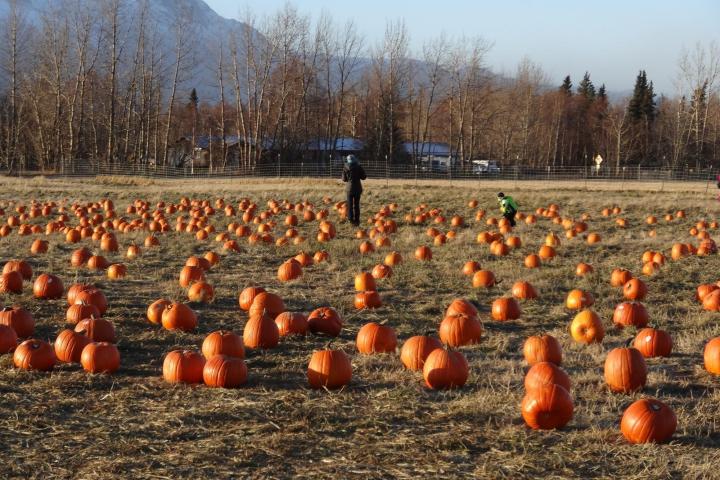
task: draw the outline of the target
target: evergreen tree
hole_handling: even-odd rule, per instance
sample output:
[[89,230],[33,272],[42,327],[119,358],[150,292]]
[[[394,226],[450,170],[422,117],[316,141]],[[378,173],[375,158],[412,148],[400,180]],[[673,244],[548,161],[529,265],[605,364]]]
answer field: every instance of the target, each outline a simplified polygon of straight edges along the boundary
[[578,86],[577,92],[589,103],[595,100],[596,95],[596,91],[594,86],[590,78],[589,72],[585,72],[582,80]]
[[628,112],[631,119],[635,121],[646,120],[651,123],[654,121],[656,114],[655,96],[652,82],[648,83],[646,72],[641,70],[636,79],[632,97],[628,105]]
[[607,96],[605,84],[603,83],[598,90],[597,94],[597,98],[603,101],[607,101]]
[[567,75],[564,79],[560,87],[559,86],[559,91],[563,93],[568,97],[572,96],[572,89],[573,85],[572,84],[570,75]]

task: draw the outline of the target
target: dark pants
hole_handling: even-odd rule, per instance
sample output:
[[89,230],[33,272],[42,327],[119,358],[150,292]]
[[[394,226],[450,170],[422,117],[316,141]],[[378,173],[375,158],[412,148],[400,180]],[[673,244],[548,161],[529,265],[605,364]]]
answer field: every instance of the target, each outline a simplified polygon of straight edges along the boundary
[[347,199],[348,219],[352,224],[358,225],[360,221],[360,201],[361,193],[357,193],[347,192]]
[[513,227],[516,226],[515,215],[516,215],[516,211],[514,210],[510,210],[503,214],[503,216],[511,223],[509,224]]

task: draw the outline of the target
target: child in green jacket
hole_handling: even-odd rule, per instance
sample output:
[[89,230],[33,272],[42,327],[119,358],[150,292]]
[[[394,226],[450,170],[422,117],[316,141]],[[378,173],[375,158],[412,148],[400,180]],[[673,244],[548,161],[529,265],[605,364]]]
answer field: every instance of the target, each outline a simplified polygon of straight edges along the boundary
[[516,224],[515,220],[515,216],[518,210],[518,206],[514,200],[511,196],[507,196],[501,192],[497,194],[497,199],[500,204],[500,209],[503,215],[510,223],[513,228]]

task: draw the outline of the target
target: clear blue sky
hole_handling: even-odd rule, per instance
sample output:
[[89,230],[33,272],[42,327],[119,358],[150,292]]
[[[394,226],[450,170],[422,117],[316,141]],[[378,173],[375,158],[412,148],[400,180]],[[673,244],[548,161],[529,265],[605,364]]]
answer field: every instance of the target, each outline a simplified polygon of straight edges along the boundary
[[[543,67],[553,83],[559,84],[565,74],[570,74],[576,86],[585,70],[590,72],[595,85],[605,83],[610,91],[631,90],[638,69],[645,69],[658,90],[672,95],[677,62],[682,46],[692,48],[698,41],[708,44],[712,39],[720,43],[720,0],[607,0],[603,2],[588,2],[581,0],[363,0],[298,0],[291,3],[303,13],[310,14],[315,18],[324,10],[341,23],[354,18],[360,33],[366,37],[366,42],[374,43],[382,37],[387,20],[404,19],[411,37],[411,47],[418,53],[424,41],[444,31],[448,36],[479,35],[494,44],[488,58],[488,64],[494,71],[512,73],[521,59],[526,56]],[[211,7],[224,17],[237,18],[241,9],[248,7],[258,15],[272,14],[285,4],[286,0],[205,0]]]

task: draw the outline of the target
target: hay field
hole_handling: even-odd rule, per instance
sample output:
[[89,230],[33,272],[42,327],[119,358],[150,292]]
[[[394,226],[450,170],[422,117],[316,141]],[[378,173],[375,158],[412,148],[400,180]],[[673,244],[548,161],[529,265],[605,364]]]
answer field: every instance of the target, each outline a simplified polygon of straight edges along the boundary
[[[240,238],[241,253],[226,253],[213,237],[198,242],[192,234],[172,232],[158,235],[161,244],[131,262],[122,256],[130,243],[142,244],[149,232],[118,233],[119,253],[102,253],[112,262],[126,263],[129,273],[124,280],[110,281],[103,273],[69,267],[70,252],[82,245],[96,251],[98,244],[89,239],[70,245],[62,234],[19,236],[16,231],[0,239],[1,259],[26,258],[36,274],[47,271],[61,277],[66,287],[77,282],[94,283],[104,291],[110,304],[105,318],[115,323],[122,360],[120,370],[112,375],[90,375],[77,365],[58,364],[51,373],[17,370],[10,355],[0,356],[0,478],[566,478],[718,478],[720,440],[718,379],[704,371],[702,354],[705,341],[720,334],[720,313],[703,311],[693,297],[698,284],[720,281],[720,257],[715,255],[670,261],[651,277],[641,276],[650,287],[646,304],[652,324],[671,332],[675,346],[671,358],[648,359],[648,386],[633,395],[609,393],[603,378],[603,363],[608,350],[625,344],[636,330],[612,328],[612,311],[623,295],[607,281],[613,268],[623,267],[640,276],[642,252],[649,250],[668,252],[674,242],[699,242],[687,232],[699,219],[716,220],[719,204],[698,184],[657,192],[635,190],[609,191],[497,184],[419,185],[368,181],[363,199],[364,220],[392,201],[399,205],[391,247],[360,256],[355,230],[322,199],[343,200],[342,186],[333,181],[155,181],[109,178],[96,180],[3,180],[4,222],[18,204],[51,201],[66,205],[112,198],[119,216],[136,199],[177,204],[182,196],[213,201],[220,197],[233,206],[247,196],[264,211],[268,200],[310,201],[319,209],[328,208],[339,237],[322,245],[315,240],[317,221],[297,226],[308,241],[300,246],[250,245]],[[305,374],[311,353],[326,345],[326,337],[284,338],[277,349],[247,352],[248,384],[236,391],[164,383],[161,368],[166,353],[177,348],[198,349],[205,335],[222,327],[241,334],[248,315],[238,309],[238,292],[248,285],[260,285],[282,296],[289,311],[307,312],[321,306],[334,306],[345,322],[335,346],[352,356],[353,380],[343,391],[309,390]],[[396,354],[359,355],[354,341],[360,326],[370,321],[385,321],[397,331],[399,345],[410,336],[436,330],[447,305],[455,298],[469,299],[479,308],[484,325],[483,343],[460,348],[470,364],[470,379],[462,389],[435,392],[425,387],[420,373],[405,371]],[[574,419],[562,430],[543,432],[528,430],[519,414],[526,366],[521,350],[525,338],[547,332],[561,341],[575,405]],[[513,233],[522,239],[523,247],[497,258],[475,240],[478,233],[490,229],[467,204],[474,197],[490,216],[498,216],[495,194],[498,189],[514,195],[524,213],[556,202],[562,215],[575,218],[589,212],[589,231],[602,234],[602,243],[590,246],[580,237],[565,239],[561,226],[541,217],[534,226],[520,222]],[[215,250],[223,259],[206,275],[216,290],[211,304],[194,304],[200,323],[194,333],[170,332],[145,320],[146,307],[159,297],[187,300],[176,279],[187,257]],[[669,444],[630,446],[618,431],[621,413],[634,399],[656,397],[674,408],[679,428]],[[574,287],[591,291],[607,332],[603,344],[587,346],[574,343],[567,329],[574,314],[564,308],[565,294]],[[393,249],[406,259],[379,286],[383,307],[357,312],[353,307],[353,275],[378,263]],[[21,295],[3,296],[4,305],[22,304],[36,319],[35,337],[50,341],[65,327],[66,300],[34,300],[30,282]],[[463,215],[467,224],[445,246],[433,246],[425,225],[406,224],[403,217],[421,203],[442,209],[444,216]],[[523,303],[521,319],[498,323],[489,317],[491,301],[508,293],[516,280],[529,280],[540,292],[539,300]],[[280,284],[275,275],[281,262],[301,251],[311,252],[328,250],[331,261],[306,268],[300,280]],[[522,258],[538,250],[550,230],[563,238],[556,258],[536,270],[525,269]],[[477,260],[502,281],[490,290],[474,289],[460,269],[467,260]],[[614,218],[600,216],[602,207],[620,205],[629,226],[619,229]],[[46,238],[51,243],[47,254],[30,256],[30,244],[34,238]],[[417,245],[431,245],[433,261],[417,262],[412,255]],[[219,209],[209,222],[221,233],[232,220]],[[594,274],[577,278],[574,267],[581,261],[594,265]],[[650,213],[660,217],[652,238],[644,220]],[[684,208],[688,217],[665,222],[662,215]],[[273,233],[277,237],[285,233],[281,214]],[[28,220],[43,227],[51,218],[42,217]],[[173,227],[177,213],[166,217]]]

